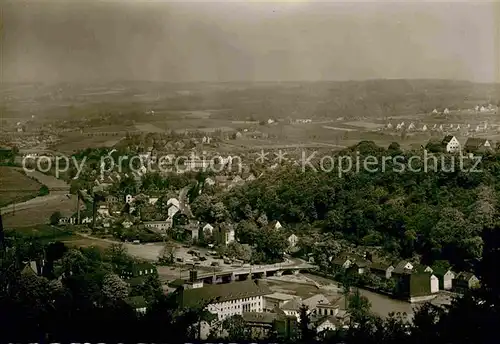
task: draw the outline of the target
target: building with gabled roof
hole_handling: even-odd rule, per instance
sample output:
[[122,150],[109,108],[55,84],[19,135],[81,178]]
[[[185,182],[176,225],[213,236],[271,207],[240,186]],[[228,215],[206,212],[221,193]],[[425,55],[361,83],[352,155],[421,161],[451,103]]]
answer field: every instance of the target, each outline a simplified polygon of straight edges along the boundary
[[247,280],[240,282],[235,282],[224,284],[216,284],[204,286],[201,288],[185,289],[180,293],[181,303],[182,307],[188,308],[197,307],[203,307],[211,313],[216,315],[220,321],[235,315],[241,315],[246,312],[262,312],[264,305],[263,296],[272,293],[267,286],[258,280]]
[[482,138],[476,138],[470,137],[472,138],[468,138],[464,146],[464,151],[467,153],[473,153],[478,152],[482,149],[480,148],[484,148],[487,150],[492,150],[492,146],[489,140]]
[[443,146],[446,152],[450,153],[454,153],[459,152],[461,148],[460,143],[456,137],[452,135],[449,135],[445,136],[441,143]]

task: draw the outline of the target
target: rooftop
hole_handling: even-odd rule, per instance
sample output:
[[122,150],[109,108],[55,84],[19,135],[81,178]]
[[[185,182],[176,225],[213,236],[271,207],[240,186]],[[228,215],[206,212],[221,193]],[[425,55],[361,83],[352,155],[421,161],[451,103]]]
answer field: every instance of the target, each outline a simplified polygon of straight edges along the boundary
[[282,310],[295,311],[299,311],[299,310],[302,305],[300,301],[296,299],[292,299],[284,304],[281,308]]
[[266,294],[266,298],[270,298],[278,300],[285,301],[291,300],[296,298],[295,296],[283,293],[277,293],[279,292],[267,295]]
[[218,302],[223,302],[241,299],[266,295],[271,293],[267,286],[262,284],[262,282],[258,281],[247,280],[242,282],[235,282],[224,284],[217,284],[205,286],[201,288],[189,289],[185,289],[183,292],[183,298],[182,303],[184,307],[200,306],[211,303]]

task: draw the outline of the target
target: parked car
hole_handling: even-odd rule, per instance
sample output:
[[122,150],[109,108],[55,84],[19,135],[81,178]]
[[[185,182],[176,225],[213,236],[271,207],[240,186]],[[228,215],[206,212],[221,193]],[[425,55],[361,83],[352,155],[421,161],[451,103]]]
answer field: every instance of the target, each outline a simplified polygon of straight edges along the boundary
[[207,258],[202,256],[203,257],[198,258],[202,261],[206,261],[207,259]]
[[219,263],[215,261],[214,260],[211,264],[211,266],[219,266]]

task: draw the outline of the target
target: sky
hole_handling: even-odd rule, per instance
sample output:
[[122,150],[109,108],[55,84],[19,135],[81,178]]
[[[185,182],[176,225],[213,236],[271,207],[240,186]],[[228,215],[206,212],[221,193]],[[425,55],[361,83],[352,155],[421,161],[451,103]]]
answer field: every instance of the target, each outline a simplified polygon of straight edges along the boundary
[[481,82],[500,82],[500,2],[468,1],[455,2],[357,1],[346,2],[330,1],[261,2],[253,1],[191,1],[177,2],[134,0],[58,0],[13,0],[3,7],[3,36],[1,42],[1,76],[4,81],[51,82],[136,80],[157,81],[317,81],[392,78],[420,78],[457,79]]

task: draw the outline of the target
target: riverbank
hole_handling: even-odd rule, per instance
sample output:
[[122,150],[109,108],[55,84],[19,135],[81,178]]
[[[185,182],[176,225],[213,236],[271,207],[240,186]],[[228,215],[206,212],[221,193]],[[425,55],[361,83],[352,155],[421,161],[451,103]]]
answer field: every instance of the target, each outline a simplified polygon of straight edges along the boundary
[[[294,276],[294,279],[301,279],[301,282],[290,280],[285,276],[278,278],[267,278],[268,283],[274,292],[280,292],[299,296],[304,299],[320,293],[328,297],[343,297],[341,288],[338,287],[338,282],[312,274],[307,273]],[[415,311],[420,305],[412,304],[370,291],[363,288],[359,288],[361,295],[365,296],[370,301],[372,313],[384,318],[388,317],[390,313],[406,313],[409,321],[412,319]]]

